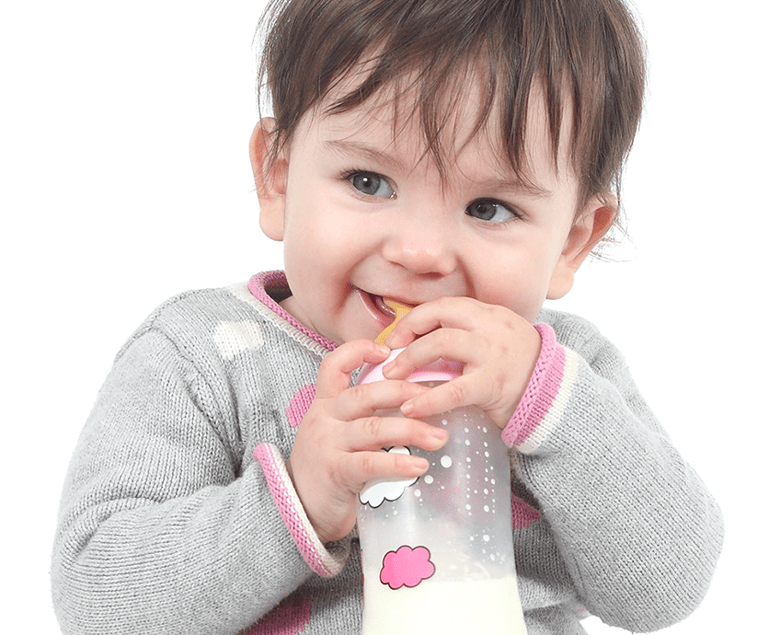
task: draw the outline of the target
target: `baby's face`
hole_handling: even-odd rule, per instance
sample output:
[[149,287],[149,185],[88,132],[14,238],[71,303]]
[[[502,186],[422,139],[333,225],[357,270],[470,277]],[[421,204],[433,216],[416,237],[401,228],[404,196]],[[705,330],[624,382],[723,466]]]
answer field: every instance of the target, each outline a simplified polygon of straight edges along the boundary
[[[339,344],[357,338],[374,338],[393,318],[380,304],[383,296],[415,305],[446,296],[469,296],[486,303],[504,306],[533,322],[547,296],[561,296],[571,285],[562,283],[563,266],[573,268],[577,241],[572,237],[579,184],[566,160],[556,169],[552,162],[543,102],[536,99],[529,115],[528,144],[531,186],[521,183],[500,156],[497,130],[490,122],[486,131],[469,139],[474,116],[463,117],[456,123],[454,160],[446,162],[444,180],[424,147],[417,123],[404,125],[398,135],[393,133],[391,105],[365,105],[344,114],[324,115],[315,110],[304,117],[278,170],[284,177],[278,185],[283,202],[262,207],[262,225],[277,227],[269,235],[284,242],[285,271],[293,294],[282,306],[303,324]],[[567,128],[560,157],[567,157]]]

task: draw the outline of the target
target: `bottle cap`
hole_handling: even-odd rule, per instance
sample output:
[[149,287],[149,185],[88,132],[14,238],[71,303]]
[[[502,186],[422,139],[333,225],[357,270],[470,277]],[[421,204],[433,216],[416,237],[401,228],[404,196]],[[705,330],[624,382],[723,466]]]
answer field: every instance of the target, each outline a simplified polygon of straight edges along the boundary
[[[448,381],[462,375],[463,364],[459,362],[455,362],[439,359],[432,363],[417,370],[408,377],[406,381],[415,382],[438,381]],[[405,348],[393,350],[387,360],[376,365],[367,364],[363,367],[356,383],[359,384],[365,384],[385,380],[382,371],[383,366],[397,357]]]

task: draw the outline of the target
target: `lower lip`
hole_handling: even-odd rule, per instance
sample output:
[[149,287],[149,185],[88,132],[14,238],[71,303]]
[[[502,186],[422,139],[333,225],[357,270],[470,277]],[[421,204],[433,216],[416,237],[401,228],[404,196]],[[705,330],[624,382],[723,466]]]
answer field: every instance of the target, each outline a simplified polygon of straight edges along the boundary
[[385,328],[391,324],[394,318],[394,315],[384,313],[372,295],[358,288],[357,291],[367,311],[377,322],[382,328]]

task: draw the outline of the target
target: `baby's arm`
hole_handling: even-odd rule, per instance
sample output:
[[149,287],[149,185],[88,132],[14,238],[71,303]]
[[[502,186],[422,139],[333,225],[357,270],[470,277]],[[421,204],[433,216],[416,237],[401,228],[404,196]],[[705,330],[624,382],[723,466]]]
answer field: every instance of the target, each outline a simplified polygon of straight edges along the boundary
[[[530,356],[529,331],[501,308],[475,307],[475,302],[455,297],[413,309],[387,341],[392,347],[411,344],[390,368],[388,376],[397,377],[438,356],[443,346],[449,358],[466,363],[461,390],[449,387],[455,380],[411,400],[411,416],[425,417],[438,409],[473,402],[490,411],[508,445],[516,448],[516,472],[536,500],[555,537],[569,575],[588,610],[610,624],[638,631],[656,630],[685,618],[700,602],[708,587],[721,548],[722,518],[718,506],[694,471],[684,462],[639,393],[619,352],[588,323],[572,316],[559,316],[553,323],[562,342],[546,324],[537,326],[541,351]],[[495,350],[487,348],[495,332],[503,338]],[[540,562],[541,554],[520,554],[523,561]],[[500,360],[510,368],[505,374]]]
[[225,419],[235,420],[234,404],[221,402],[222,389],[213,390],[183,350],[161,333],[150,330],[136,339],[120,357],[107,380],[80,439],[64,489],[53,560],[52,579],[55,606],[64,632],[79,634],[232,634],[250,625],[313,574],[286,531],[259,466],[249,458],[244,461],[236,424],[225,425]]
[[547,523],[557,538],[566,567],[588,610],[609,624],[633,631],[659,630],[685,618],[698,606],[707,590],[721,549],[723,527],[720,509],[697,474],[684,461],[638,391],[622,355],[592,325],[573,316],[553,313],[552,324],[566,347],[556,341],[554,331],[542,324],[543,348],[536,375],[504,436],[518,448],[516,471],[536,499]]

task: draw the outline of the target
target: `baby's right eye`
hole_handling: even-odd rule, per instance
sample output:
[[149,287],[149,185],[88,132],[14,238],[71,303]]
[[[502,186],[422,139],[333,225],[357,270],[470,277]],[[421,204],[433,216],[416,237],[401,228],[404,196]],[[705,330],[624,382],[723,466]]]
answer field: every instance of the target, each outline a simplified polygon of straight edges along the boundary
[[367,195],[385,198],[394,198],[395,192],[385,177],[372,172],[357,171],[352,173],[347,176],[347,180],[360,192]]

